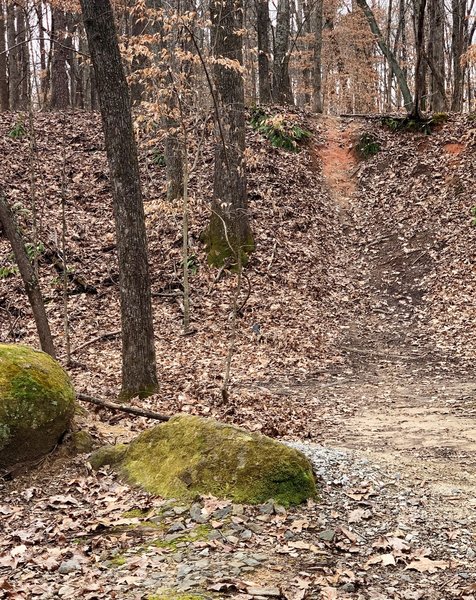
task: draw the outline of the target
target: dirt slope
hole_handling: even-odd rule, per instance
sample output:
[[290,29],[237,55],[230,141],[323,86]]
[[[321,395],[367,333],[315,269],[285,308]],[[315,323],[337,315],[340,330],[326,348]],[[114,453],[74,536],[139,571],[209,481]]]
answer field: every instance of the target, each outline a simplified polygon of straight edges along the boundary
[[[322,460],[319,476],[323,502],[283,513],[267,506],[257,508],[227,507],[207,497],[196,507],[164,507],[161,500],[137,493],[104,472],[93,476],[85,466],[85,458],[51,457],[34,474],[8,474],[0,482],[0,591],[8,597],[146,598],[161,585],[185,587],[197,575],[216,597],[250,599],[265,592],[290,600],[344,598],[355,600],[475,599],[474,544],[476,495],[475,380],[472,370],[475,356],[476,228],[470,227],[476,164],[475,128],[471,118],[453,118],[432,135],[392,134],[372,122],[312,118],[295,112],[290,117],[314,132],[312,143],[298,155],[277,150],[252,130],[248,131],[250,204],[258,248],[247,270],[251,288],[239,325],[230,403],[221,406],[218,393],[229,340],[234,277],[219,278],[207,266],[198,235],[206,223],[211,189],[212,141],[209,136],[192,181],[191,247],[198,272],[192,277],[193,337],[181,336],[180,267],[181,207],[163,203],[164,172],[154,161],[154,147],[142,138],[141,159],[152,268],[157,350],[162,390],[145,403],[162,412],[181,411],[215,416],[273,435],[351,449],[352,453],[309,446]],[[64,353],[62,299],[56,265],[59,251],[61,188],[65,188],[68,228],[69,308],[74,364],[69,370],[79,391],[113,398],[119,386],[118,292],[111,204],[103,144],[97,116],[79,113],[36,116],[37,155],[30,155],[28,136],[11,137],[19,115],[0,115],[0,183],[28,226],[31,221],[31,163],[35,165],[35,191],[42,247],[40,261],[43,288],[57,345]],[[36,342],[35,332],[18,275],[4,272],[0,282],[0,341]],[[151,422],[93,410],[77,420],[102,441],[126,440]],[[380,139],[381,152],[366,161],[358,161],[351,149],[363,130]],[[212,533],[197,524],[197,510],[216,515]],[[6,241],[0,238],[0,266],[11,271],[12,263]],[[160,531],[147,519],[156,510]]]
[[[474,176],[470,171],[475,149],[473,129],[466,130],[460,121],[449,123],[431,136],[388,133],[378,127],[363,123],[326,119],[326,144],[321,152],[327,184],[333,197],[340,196],[340,204],[344,206],[344,223],[350,243],[344,250],[352,255],[353,291],[349,313],[342,326],[341,348],[350,364],[350,379],[342,383],[337,379],[334,386],[324,392],[326,405],[332,415],[333,406],[345,405],[347,414],[333,420],[336,426],[325,430],[324,443],[362,450],[431,485],[443,499],[459,494],[456,506],[443,504],[445,510],[454,510],[461,514],[473,514],[476,503],[476,383],[471,363],[475,355],[476,311],[474,301],[476,266],[476,229],[469,224]],[[356,167],[355,155],[349,150],[361,134],[370,131],[381,142],[381,152]]]

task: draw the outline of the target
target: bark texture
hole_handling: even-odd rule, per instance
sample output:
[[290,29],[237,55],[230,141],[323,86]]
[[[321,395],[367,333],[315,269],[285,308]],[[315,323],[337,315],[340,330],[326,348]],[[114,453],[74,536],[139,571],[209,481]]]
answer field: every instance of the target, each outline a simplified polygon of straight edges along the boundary
[[25,245],[14,216],[2,190],[0,188],[0,223],[13,251],[17,265],[21,275],[32,310],[39,337],[41,349],[55,358],[55,350],[49,325],[38,280],[25,248]]
[[3,0],[0,0],[0,110],[4,111],[8,110],[9,106],[8,83],[7,58],[6,49],[6,20],[5,5]]
[[445,11],[444,0],[430,0],[429,5],[429,30],[428,49],[427,51],[430,70],[430,110],[437,112],[442,112],[447,110],[446,96],[445,91],[445,38],[444,34],[445,22]]
[[411,113],[411,117],[417,119],[422,119],[422,105],[424,94],[426,77],[425,76],[424,63],[423,59],[424,51],[424,36],[425,22],[426,0],[418,0],[415,4],[416,32],[416,54],[415,77],[415,87],[413,107]]
[[112,8],[109,0],[81,0],[85,28],[95,74],[97,90],[102,118],[112,187],[120,278],[122,341],[122,397],[145,396],[157,390],[157,382],[150,286],[144,211],[140,183],[137,151],[133,130],[129,92],[119,50]]
[[8,54],[8,70],[9,92],[9,105],[11,110],[16,110],[19,108],[20,96],[20,81],[19,58],[19,52],[17,44],[17,27],[15,6],[9,2],[7,5],[7,37],[9,53]]
[[317,0],[314,6],[313,15],[314,38],[313,59],[313,110],[317,113],[323,113],[322,84],[322,44],[323,22],[323,0]]
[[261,104],[270,104],[272,101],[271,78],[270,73],[270,41],[269,36],[270,24],[268,0],[256,0],[256,12],[258,55],[258,82],[259,100]]
[[52,15],[52,37],[53,41],[52,48],[51,81],[51,95],[50,106],[54,109],[66,109],[70,104],[70,97],[68,81],[67,67],[68,49],[65,42],[67,26],[67,19],[64,11],[58,9],[54,9]]
[[294,103],[289,72],[290,36],[290,4],[289,0],[278,0],[276,23],[273,76],[273,87],[274,101],[279,104],[292,104]]
[[[238,32],[242,29],[242,13],[240,0],[211,0],[210,9],[212,28],[212,45],[215,58],[220,59],[214,66],[217,109],[214,184],[211,220],[207,235],[209,263],[218,266],[229,263],[238,268],[246,262],[248,253],[253,249],[253,241],[248,219],[246,178],[244,152],[245,148],[245,120],[243,75],[240,68],[243,64],[242,38]],[[231,61],[229,67],[222,62]]]
[[466,49],[467,43],[467,28],[466,5],[466,0],[452,0],[451,4],[452,10],[452,29],[451,46],[453,77],[453,90],[451,104],[451,111],[460,112],[463,110],[464,84],[465,70],[461,62],[461,58]]

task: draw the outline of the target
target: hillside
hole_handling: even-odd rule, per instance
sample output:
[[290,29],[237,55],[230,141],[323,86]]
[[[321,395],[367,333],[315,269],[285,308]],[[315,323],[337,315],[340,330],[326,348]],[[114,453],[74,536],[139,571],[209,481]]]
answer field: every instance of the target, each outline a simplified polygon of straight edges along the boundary
[[[251,128],[247,131],[250,210],[257,248],[246,270],[228,404],[221,403],[220,387],[231,334],[231,313],[237,278],[208,267],[199,235],[207,223],[213,168],[211,133],[205,141],[191,181],[192,335],[181,335],[181,206],[164,203],[164,170],[155,159],[161,148],[141,133],[141,163],[149,240],[160,392],[139,404],[163,413],[185,412],[210,415],[301,444],[314,460],[324,502],[283,513],[273,507],[233,508],[233,527],[215,515],[211,522],[224,536],[182,539],[177,531],[199,527],[188,507],[164,508],[163,502],[120,485],[109,472],[96,477],[84,468],[84,457],[53,456],[34,475],[9,474],[0,486],[6,493],[0,514],[9,517],[0,565],[0,585],[19,593],[23,571],[39,598],[73,597],[80,588],[87,598],[145,598],[158,582],[187,591],[199,584],[220,597],[261,598],[249,582],[259,580],[262,596],[287,598],[420,599],[474,598],[474,545],[476,494],[475,380],[472,372],[476,350],[476,227],[471,225],[476,185],[476,123],[471,116],[452,116],[429,135],[390,131],[375,120],[323,117],[294,112],[285,115],[313,133],[310,142],[297,154],[277,149]],[[20,123],[18,115],[0,114],[0,184],[27,224],[31,219],[32,164],[41,255],[41,281],[56,342],[64,360],[63,303],[58,259],[61,255],[61,197],[66,199],[69,312],[73,363],[69,370],[78,391],[113,400],[120,386],[119,310],[113,221],[106,163],[99,118],[86,112],[35,115],[36,154],[31,152],[28,135],[11,136]],[[29,306],[5,240],[0,237],[0,340],[37,344]],[[151,423],[145,420],[84,406],[89,411],[77,419],[101,442],[125,440]],[[146,540],[158,533],[143,515],[158,510],[173,544],[151,548]],[[378,143],[378,153],[364,159],[354,150],[365,133]],[[81,566],[65,578],[56,569],[73,555]],[[203,498],[200,506],[211,515],[221,514],[222,506]]]

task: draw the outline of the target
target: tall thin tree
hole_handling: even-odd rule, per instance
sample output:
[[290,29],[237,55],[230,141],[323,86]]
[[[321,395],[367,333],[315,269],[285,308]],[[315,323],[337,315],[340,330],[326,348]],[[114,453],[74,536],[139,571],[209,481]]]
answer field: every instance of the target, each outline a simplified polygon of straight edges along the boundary
[[119,269],[122,335],[122,397],[145,396],[156,391],[158,384],[157,380],[150,284],[144,210],[141,190],[137,149],[134,135],[129,92],[118,44],[113,11],[109,0],[81,0],[82,13],[94,70],[97,90],[102,118],[113,196]]
[[247,193],[245,163],[245,121],[242,36],[243,14],[241,8],[241,0],[211,0],[210,9],[212,28],[212,49],[215,57],[214,72],[217,107],[214,183],[213,191],[212,214],[207,236],[210,263],[219,266],[230,262],[237,268],[242,264],[253,247],[253,240],[249,224],[247,205]]
[[8,85],[7,55],[6,48],[6,21],[5,4],[3,0],[0,0],[0,111],[5,111],[9,108]]

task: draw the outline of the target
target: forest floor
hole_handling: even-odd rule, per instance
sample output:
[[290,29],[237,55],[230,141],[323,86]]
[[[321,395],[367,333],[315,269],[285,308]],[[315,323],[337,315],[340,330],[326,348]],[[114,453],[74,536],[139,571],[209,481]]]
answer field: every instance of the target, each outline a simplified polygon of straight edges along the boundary
[[[199,268],[192,282],[195,335],[183,338],[180,326],[181,306],[178,298],[159,295],[179,293],[180,208],[161,203],[161,175],[150,160],[150,146],[142,145],[142,164],[153,270],[161,393],[145,402],[146,406],[167,413],[182,411],[213,416],[299,444],[315,464],[323,502],[286,511],[271,504],[247,508],[206,498],[192,507],[166,503],[120,484],[111,473],[92,474],[83,456],[51,455],[35,472],[6,474],[0,486],[0,516],[4,521],[4,535],[0,543],[0,590],[9,598],[148,598],[166,588],[218,598],[322,598],[432,600],[476,598],[476,381],[473,374],[476,343],[476,228],[469,226],[475,186],[476,128],[470,118],[453,117],[431,135],[388,132],[373,121],[311,117],[296,112],[286,116],[304,122],[313,133],[312,145],[295,156],[271,148],[257,133],[249,131],[250,202],[258,250],[248,267],[251,286],[238,337],[229,405],[219,403],[221,372],[229,341],[229,313],[235,282],[229,277],[215,282],[215,273],[205,265],[197,237],[206,220],[206,204],[198,198],[210,191],[211,146],[203,150],[203,170],[192,178],[192,245]],[[44,150],[41,178],[45,250],[43,267],[53,329],[62,350],[61,293],[50,258],[59,244],[59,160],[67,162],[71,273],[70,317],[75,362],[69,370],[79,391],[113,399],[119,383],[120,346],[117,337],[117,276],[104,153],[96,117],[81,114],[52,123],[51,116],[38,116],[38,147]],[[17,275],[0,280],[1,341],[35,342],[34,331]],[[31,178],[21,169],[28,159],[28,143],[6,138],[15,120],[6,115],[1,123],[4,160],[0,175],[12,201],[27,196]],[[152,422],[93,410],[78,421],[101,441],[127,440]],[[354,150],[362,131],[374,135],[382,148],[377,155],[363,161]]]

